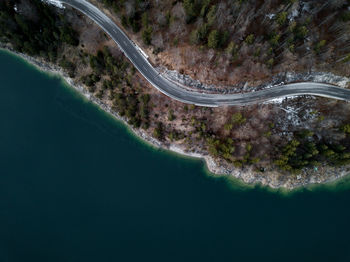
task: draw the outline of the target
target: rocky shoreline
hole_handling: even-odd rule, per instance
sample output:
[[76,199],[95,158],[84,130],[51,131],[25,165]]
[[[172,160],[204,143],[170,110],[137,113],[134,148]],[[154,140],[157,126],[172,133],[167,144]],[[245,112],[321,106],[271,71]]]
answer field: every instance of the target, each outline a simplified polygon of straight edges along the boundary
[[141,129],[137,129],[129,126],[126,119],[122,117],[107,104],[89,93],[83,86],[72,79],[68,75],[64,70],[55,64],[49,63],[40,58],[35,58],[13,50],[10,45],[0,44],[1,49],[12,53],[22,58],[40,70],[62,77],[67,83],[90,101],[94,103],[117,119],[121,121],[129,127],[136,136],[156,147],[174,152],[186,156],[204,159],[210,172],[217,175],[229,175],[241,180],[245,183],[250,184],[259,184],[273,188],[283,188],[291,190],[299,187],[330,182],[334,181],[346,176],[350,173],[350,166],[338,167],[321,166],[318,170],[312,169],[303,170],[301,174],[295,175],[285,175],[273,169],[267,170],[263,173],[256,171],[251,167],[242,169],[234,168],[223,161],[214,159],[206,152],[197,151],[195,152],[189,152],[185,149],[175,144],[161,142],[151,136]]

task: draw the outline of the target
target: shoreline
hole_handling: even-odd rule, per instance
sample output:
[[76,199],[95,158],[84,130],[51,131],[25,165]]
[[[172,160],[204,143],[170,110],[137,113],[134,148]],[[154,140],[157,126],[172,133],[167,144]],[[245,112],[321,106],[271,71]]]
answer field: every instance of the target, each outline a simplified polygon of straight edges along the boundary
[[166,144],[159,141],[151,136],[141,129],[134,128],[128,124],[126,119],[122,117],[107,104],[89,93],[81,84],[77,83],[65,73],[65,71],[57,65],[50,63],[39,58],[32,57],[14,50],[10,46],[0,43],[0,50],[8,52],[21,58],[33,66],[40,71],[58,76],[68,85],[108,114],[120,121],[139,139],[148,144],[158,149],[169,151],[185,157],[189,157],[197,159],[204,159],[207,170],[212,174],[216,176],[230,176],[241,181],[246,184],[251,185],[257,185],[266,186],[275,189],[284,189],[289,191],[309,186],[333,182],[347,176],[350,172],[350,165],[338,168],[324,165],[320,167],[328,176],[318,174],[309,170],[303,170],[302,174],[307,175],[307,179],[302,179],[302,176],[297,176],[292,179],[292,175],[284,178],[281,182],[280,178],[284,175],[272,169],[265,173],[261,173],[254,171],[252,167],[248,167],[243,169],[239,169],[229,166],[221,161],[215,161],[208,153],[202,152],[189,152],[173,143]]
[[11,54],[19,57],[24,60],[28,63],[33,66],[38,70],[49,74],[57,76],[62,79],[65,83],[75,90],[81,95],[85,97],[87,100],[92,102],[105,112],[108,113],[116,119],[120,121],[128,127],[132,132],[135,135],[143,141],[147,142],[152,146],[156,148],[170,151],[184,156],[203,160],[204,156],[198,153],[192,153],[186,152],[178,146],[172,144],[168,145],[161,142],[150,136],[140,129],[134,128],[128,124],[126,119],[122,117],[116,112],[108,105],[99,99],[90,94],[82,85],[75,83],[74,79],[70,78],[60,67],[56,65],[30,56],[16,51],[12,49],[8,46],[0,44],[0,50]]

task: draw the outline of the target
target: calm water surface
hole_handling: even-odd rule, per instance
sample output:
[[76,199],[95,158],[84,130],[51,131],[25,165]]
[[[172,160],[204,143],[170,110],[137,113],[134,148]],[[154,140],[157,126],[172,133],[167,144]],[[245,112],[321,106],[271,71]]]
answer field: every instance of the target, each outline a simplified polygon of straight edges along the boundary
[[18,58],[4,52],[0,52],[0,245],[0,262],[9,262],[119,261],[350,261],[350,194],[348,182],[299,191],[288,196],[262,188],[246,188],[233,181],[207,176],[202,161],[188,159],[151,148],[132,136],[125,126],[110,117],[66,86],[57,78],[41,73]]

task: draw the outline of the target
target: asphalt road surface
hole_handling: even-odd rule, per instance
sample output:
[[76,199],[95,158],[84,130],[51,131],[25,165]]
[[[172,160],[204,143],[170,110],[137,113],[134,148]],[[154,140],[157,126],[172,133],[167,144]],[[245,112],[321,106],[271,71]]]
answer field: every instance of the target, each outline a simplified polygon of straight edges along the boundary
[[86,15],[95,22],[113,39],[139,72],[156,88],[161,92],[170,97],[179,101],[200,106],[207,106],[211,107],[235,105],[245,105],[263,102],[278,98],[288,97],[302,95],[312,95],[342,100],[350,101],[350,90],[327,84],[308,82],[283,85],[260,91],[241,94],[210,94],[186,90],[180,85],[163,77],[148,61],[147,59],[137,47],[127,36],[114,22],[95,6],[84,0],[60,0],[61,3],[71,6]]

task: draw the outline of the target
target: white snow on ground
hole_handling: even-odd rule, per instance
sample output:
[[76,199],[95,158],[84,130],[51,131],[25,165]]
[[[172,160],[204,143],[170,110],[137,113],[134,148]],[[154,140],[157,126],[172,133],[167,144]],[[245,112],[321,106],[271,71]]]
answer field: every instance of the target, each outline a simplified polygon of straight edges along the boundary
[[311,7],[310,9],[310,3],[305,2],[301,2],[302,8],[302,12],[310,12]]
[[281,97],[279,98],[272,99],[270,100],[263,103],[265,104],[281,104],[287,99],[289,98],[287,97]]
[[288,18],[289,21],[292,22],[300,15],[304,15],[306,13],[310,13],[311,7],[309,3],[304,1],[299,1],[301,2],[295,2],[292,7],[292,11],[289,13]]
[[[292,138],[290,130],[291,130],[290,126],[291,127],[299,127],[303,129],[309,129],[311,124],[319,118],[320,112],[315,111],[311,108],[309,108],[309,103],[297,103],[299,102],[294,103],[293,101],[296,97],[289,97],[285,100],[281,100],[280,103],[276,103],[276,105],[282,112],[278,115],[277,119],[278,127],[281,131],[282,134],[287,135],[288,139]],[[308,101],[316,99],[314,96],[307,96]],[[287,102],[288,99],[288,103],[281,103],[283,102]]]
[[295,18],[299,16],[299,12],[298,9],[293,9],[291,13],[292,14],[289,14],[288,18],[290,22],[294,21]]
[[275,18],[276,14],[268,14],[266,15],[270,20],[274,18]]
[[65,8],[63,4],[58,0],[42,0],[42,1],[47,3],[50,4],[51,4],[59,8],[63,9]]

